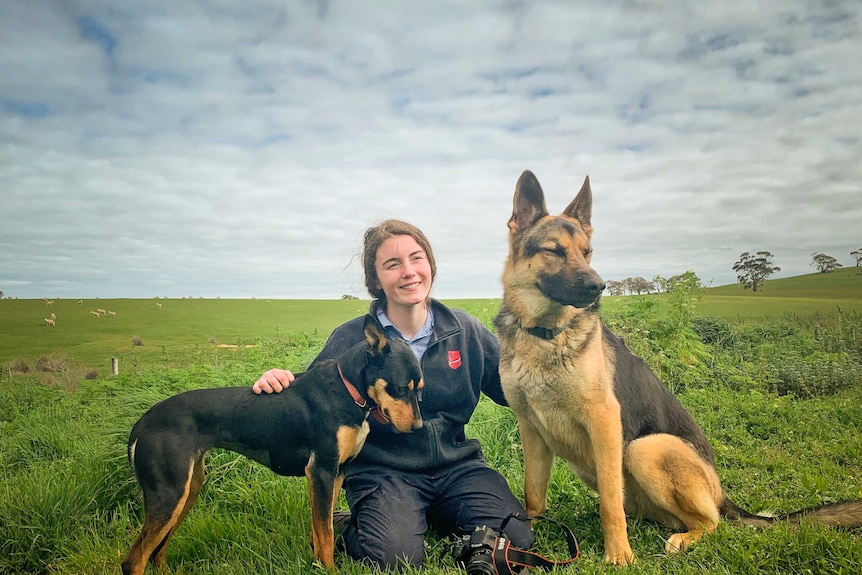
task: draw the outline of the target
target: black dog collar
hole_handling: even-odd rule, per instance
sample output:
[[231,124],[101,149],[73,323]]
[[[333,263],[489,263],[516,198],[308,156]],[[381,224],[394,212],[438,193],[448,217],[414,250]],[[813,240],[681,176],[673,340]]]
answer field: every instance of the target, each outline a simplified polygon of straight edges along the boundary
[[565,330],[567,326],[563,326],[552,328],[547,328],[538,326],[528,327],[521,326],[521,329],[534,336],[547,340],[551,340]]

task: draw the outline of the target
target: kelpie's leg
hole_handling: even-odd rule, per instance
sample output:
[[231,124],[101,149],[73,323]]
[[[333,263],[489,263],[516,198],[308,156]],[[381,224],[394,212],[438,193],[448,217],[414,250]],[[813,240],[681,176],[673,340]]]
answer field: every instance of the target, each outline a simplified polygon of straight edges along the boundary
[[[720,518],[718,509],[723,497],[723,491],[716,471],[699,457],[695,450],[678,437],[666,434],[655,434],[638,439],[629,444],[625,458],[626,467],[652,504],[662,512],[670,513],[686,526],[689,531],[670,535],[665,547],[667,554],[685,550],[704,535],[715,530]],[[643,514],[650,516],[649,509],[640,509]]]
[[[191,492],[194,470],[194,461],[189,459],[186,483],[167,485],[141,485],[144,497],[145,519],[141,533],[122,562],[123,575],[142,575],[147,562],[161,545],[159,551],[163,557],[166,538],[177,525],[184,511]],[[134,466],[146,464],[139,453]]]
[[336,472],[338,464],[322,465],[313,456],[306,468],[306,475],[308,487],[312,519],[312,540],[314,551],[314,557],[330,570],[334,570],[334,535],[332,519],[332,514],[338,492],[334,491],[334,487],[337,481]]
[[344,478],[343,474],[340,473],[336,476],[333,488],[332,502],[330,519],[334,516],[335,508],[343,483]]
[[193,469],[190,483],[189,494],[185,501],[185,504],[179,516],[150,559],[157,569],[163,569],[166,565],[165,557],[168,544],[175,531],[182,523],[199,496],[205,477],[204,460],[205,454],[201,454],[196,461]]

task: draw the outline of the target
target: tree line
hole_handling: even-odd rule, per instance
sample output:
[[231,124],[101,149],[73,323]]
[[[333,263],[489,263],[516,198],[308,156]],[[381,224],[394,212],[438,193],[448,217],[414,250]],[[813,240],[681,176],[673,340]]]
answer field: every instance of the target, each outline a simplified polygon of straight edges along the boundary
[[[751,289],[755,292],[762,291],[764,282],[771,276],[782,269],[773,262],[774,255],[768,251],[759,251],[755,253],[743,252],[732,268],[737,274],[738,282],[743,285],[745,289]],[[633,295],[640,295],[672,291],[674,286],[685,278],[687,274],[680,274],[666,278],[656,275],[652,280],[648,280],[643,277],[632,277],[621,280],[609,280],[606,288],[610,296]],[[815,252],[811,254],[812,260],[811,265],[820,273],[828,273],[844,266],[837,259],[822,252]],[[849,252],[857,267],[862,266],[862,248]]]

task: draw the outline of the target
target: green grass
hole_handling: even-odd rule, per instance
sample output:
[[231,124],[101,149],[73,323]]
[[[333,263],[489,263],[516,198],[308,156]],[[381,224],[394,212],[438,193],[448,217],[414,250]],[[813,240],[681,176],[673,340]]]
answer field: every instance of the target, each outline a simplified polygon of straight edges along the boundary
[[[353,300],[233,300],[211,299],[160,299],[161,309],[156,308],[156,300],[125,299],[107,300],[86,300],[79,306],[76,299],[55,300],[50,308],[41,300],[0,300],[0,364],[18,357],[30,359],[47,354],[59,354],[103,373],[109,373],[113,356],[119,359],[121,370],[176,363],[174,358],[183,358],[191,351],[214,354],[231,352],[232,348],[218,347],[253,344],[262,338],[276,338],[291,332],[325,336],[343,322],[367,311],[369,302]],[[90,311],[99,308],[116,312],[116,318],[91,316]],[[43,320],[53,312],[57,315],[55,328],[47,327]],[[143,342],[142,346],[133,346],[132,339],[137,335]]]
[[[264,370],[276,365],[302,370],[318,351],[332,327],[367,310],[368,301],[161,300],[161,311],[152,300],[92,300],[79,307],[75,300],[56,300],[51,309],[43,301],[1,300],[0,311],[0,574],[114,574],[141,526],[141,499],[125,458],[125,444],[133,422],[156,401],[186,389],[251,383]],[[761,295],[726,286],[710,290],[696,313],[728,319],[730,324],[709,324],[728,336],[703,346],[695,363],[675,363],[678,356],[660,347],[640,326],[660,327],[668,302],[660,295],[655,309],[624,317],[625,337],[657,369],[670,365],[668,382],[705,430],[715,449],[719,471],[730,497],[747,509],[784,512],[819,503],[862,497],[862,292],[854,269],[769,282]],[[312,565],[308,500],[303,478],[283,478],[233,453],[216,450],[207,459],[208,478],[199,501],[175,537],[167,554],[170,574],[323,573]],[[669,557],[662,552],[667,529],[639,519],[628,519],[629,536],[640,563],[620,570],[605,565],[597,498],[557,460],[549,492],[550,517],[567,523],[579,539],[583,555],[568,572],[669,574],[724,573],[862,573],[862,532],[806,525],[759,530],[724,524],[687,554]],[[488,462],[502,473],[520,498],[523,474],[517,424],[511,412],[483,398],[467,430],[482,442]],[[95,380],[66,375],[71,385],[58,385],[55,373],[9,373],[19,357],[33,365],[43,353],[96,368]],[[459,573],[444,552],[444,540],[431,536],[426,574]],[[447,300],[490,324],[500,300]],[[550,529],[539,532],[539,552],[560,558],[565,548],[558,533]],[[366,574],[368,569],[340,555],[335,557],[341,574]],[[635,298],[607,298],[608,315],[630,307]],[[118,312],[116,319],[89,317],[96,306]],[[109,357],[122,358],[120,376],[108,376]],[[47,329],[41,319],[54,310],[58,326]],[[144,339],[144,347],[131,346],[134,334]],[[811,300],[808,318],[798,302]]]
[[[117,574],[119,560],[134,540],[141,523],[141,501],[125,460],[125,442],[133,421],[157,399],[194,386],[230,384],[239,372],[249,377],[259,371],[260,356],[243,357],[249,349],[216,366],[199,365],[126,374],[106,380],[83,382],[76,393],[19,383],[0,383],[0,573]],[[826,398],[798,400],[751,391],[743,393],[721,387],[681,393],[681,398],[711,436],[726,487],[737,502],[753,510],[787,511],[825,501],[862,496],[862,391],[858,387]],[[208,478],[200,499],[172,543],[168,556],[171,573],[308,573],[312,568],[307,494],[302,478],[279,478],[264,468],[229,452],[214,451],[207,460]],[[812,526],[758,530],[725,525],[682,557],[666,557],[661,549],[668,530],[645,521],[629,519],[629,534],[640,564],[620,571],[602,564],[603,543],[596,498],[558,460],[552,476],[549,516],[568,524],[578,538],[583,552],[574,569],[583,573],[857,573],[862,561],[862,542],[858,531],[842,531]],[[512,413],[483,399],[467,431],[483,443],[489,463],[505,475],[516,494],[521,495],[521,450]],[[458,572],[443,551],[445,541],[431,536],[427,574]],[[564,548],[560,535],[551,529],[539,533],[540,552],[561,558]],[[365,573],[363,567],[340,555],[336,558],[342,574]]]
[[763,291],[755,293],[736,285],[722,286],[710,289],[702,302],[698,311],[699,315],[713,315],[733,321],[744,321],[754,319],[776,318],[787,312],[805,315],[820,312],[831,312],[839,308],[845,311],[853,310],[862,312],[862,268],[846,268],[825,274],[817,273],[775,280],[768,280],[764,285]]

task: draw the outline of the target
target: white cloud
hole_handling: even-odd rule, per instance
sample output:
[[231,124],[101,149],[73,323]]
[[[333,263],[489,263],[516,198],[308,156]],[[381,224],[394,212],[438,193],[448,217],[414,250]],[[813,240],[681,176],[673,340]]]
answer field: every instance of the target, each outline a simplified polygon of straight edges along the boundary
[[690,269],[717,284],[733,282],[732,265],[742,251],[772,250],[785,275],[810,272],[810,252],[823,251],[850,265],[849,251],[859,248],[861,140],[856,128],[862,107],[860,8],[853,4],[730,2],[680,8],[678,3],[555,2],[484,4],[453,2],[252,2],[115,4],[98,0],[33,4],[20,0],[0,6],[0,290],[21,297],[118,297],[179,296],[338,297],[345,292],[365,296],[359,266],[351,264],[365,228],[388,216],[411,220],[427,232],[437,253],[440,272],[435,294],[441,297],[497,297],[514,184],[523,168],[533,169],[545,188],[551,212],[563,210],[589,173],[594,187],[595,266],[606,279],[675,274]]

